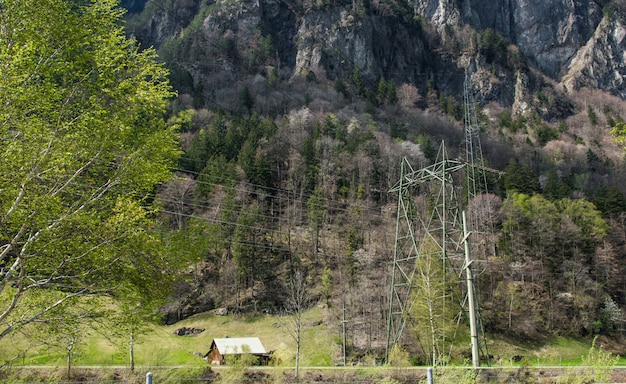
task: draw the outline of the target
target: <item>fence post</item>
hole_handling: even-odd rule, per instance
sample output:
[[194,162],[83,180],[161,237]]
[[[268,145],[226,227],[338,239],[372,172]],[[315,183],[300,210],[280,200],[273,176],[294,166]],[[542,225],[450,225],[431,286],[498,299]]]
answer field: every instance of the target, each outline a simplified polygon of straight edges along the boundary
[[428,367],[427,370],[427,380],[428,384],[434,384],[433,375],[433,369],[432,367]]
[[152,384],[153,382],[152,380],[153,376],[152,372],[148,372],[146,375],[146,384]]

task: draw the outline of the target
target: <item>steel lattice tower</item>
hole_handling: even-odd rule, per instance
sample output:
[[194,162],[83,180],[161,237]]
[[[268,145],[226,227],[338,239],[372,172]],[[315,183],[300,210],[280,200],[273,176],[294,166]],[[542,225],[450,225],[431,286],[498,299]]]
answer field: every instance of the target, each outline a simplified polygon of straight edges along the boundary
[[487,192],[487,182],[481,144],[479,135],[480,131],[480,126],[478,122],[472,88],[469,74],[466,73],[464,81],[464,121],[466,161],[468,165],[467,173],[466,177],[467,181],[467,186],[468,202],[479,194]]
[[[439,258],[447,270],[453,264],[459,264],[463,254],[463,231],[457,195],[458,185],[453,176],[465,168],[465,163],[448,158],[444,143],[442,143],[434,164],[414,172],[407,159],[403,159],[400,180],[389,192],[398,194],[398,203],[396,235],[389,307],[387,343],[387,358],[392,349],[399,341],[416,298],[412,296],[417,272],[417,259],[426,256]],[[426,242],[435,245],[424,254],[420,247]]]
[[[469,78],[467,74],[464,82],[465,130],[465,146],[466,156],[464,161],[449,160],[443,141],[440,147],[435,163],[415,172],[406,158],[402,160],[400,180],[389,192],[398,194],[398,203],[396,233],[389,305],[387,341],[387,359],[394,345],[398,344],[415,301],[419,299],[412,296],[417,270],[416,260],[423,256],[438,256],[446,269],[450,267],[466,270],[471,276],[471,263],[468,258],[463,258],[464,254],[471,253],[469,240],[472,224],[463,222],[461,202],[457,197],[462,178],[454,175],[464,172],[466,187],[467,205],[476,195],[487,192],[487,184],[479,135],[480,129],[478,122]],[[420,246],[425,240],[436,246],[433,254],[428,255],[420,254]],[[469,292],[475,292],[473,278],[467,280]],[[473,306],[474,315],[479,319],[477,306]]]
[[[466,159],[467,167],[466,171],[467,193],[467,206],[469,207],[473,199],[480,194],[484,194],[488,193],[488,188],[486,172],[492,170],[485,167],[479,133],[480,133],[480,127],[477,116],[471,81],[468,71],[466,70],[464,81],[464,124]],[[468,302],[473,303],[477,303],[475,284],[473,270],[471,263],[472,246],[469,242],[469,234],[477,228],[478,220],[476,212],[470,212],[469,219],[466,224],[465,230],[468,236],[467,251],[467,261],[465,266],[467,278],[467,291],[468,295],[473,295],[472,300],[468,297]],[[479,310],[477,305],[470,304],[468,310],[468,317],[475,322],[474,326],[477,326],[477,333],[471,336],[474,338],[472,348],[476,348],[476,352],[484,356],[489,356],[484,349],[485,343],[480,343],[481,335],[484,337]],[[473,357],[474,366],[479,365],[479,358],[477,355]],[[489,225],[493,225],[490,221]]]

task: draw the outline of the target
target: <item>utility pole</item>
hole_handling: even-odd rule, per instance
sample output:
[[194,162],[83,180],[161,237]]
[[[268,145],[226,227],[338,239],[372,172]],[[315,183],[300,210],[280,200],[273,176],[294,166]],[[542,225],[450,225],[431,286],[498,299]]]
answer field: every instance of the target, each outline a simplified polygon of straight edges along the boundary
[[342,324],[343,336],[342,334],[343,342],[343,364],[344,368],[347,364],[346,359],[346,346],[347,342],[346,329],[346,325],[347,321],[345,315],[346,310],[345,303],[344,301],[342,311]]
[[471,340],[472,363],[474,368],[478,368],[480,366],[479,343],[476,310],[474,287],[474,281],[472,269],[470,238],[471,232],[468,232],[466,219],[465,215],[465,211],[462,212],[463,229],[464,235],[463,240],[465,252],[465,267],[469,313],[470,332]]

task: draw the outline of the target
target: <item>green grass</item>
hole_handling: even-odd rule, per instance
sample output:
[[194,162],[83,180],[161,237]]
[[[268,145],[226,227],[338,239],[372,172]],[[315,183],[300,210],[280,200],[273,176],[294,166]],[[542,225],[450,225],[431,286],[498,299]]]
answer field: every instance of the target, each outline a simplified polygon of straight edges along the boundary
[[[135,346],[135,366],[160,367],[185,366],[194,369],[206,368],[207,362],[200,357],[208,351],[212,339],[226,336],[235,337],[255,336],[260,338],[267,350],[274,352],[283,368],[293,367],[295,360],[295,342],[285,329],[286,320],[271,315],[246,316],[238,315],[218,316],[204,312],[173,325],[165,326],[154,325],[146,332],[138,337]],[[564,338],[553,338],[530,344],[501,337],[491,337],[487,345],[487,352],[494,356],[491,366],[526,366],[531,367],[539,365],[558,366],[579,366],[591,347],[591,340]],[[314,307],[306,312],[303,317],[301,367],[326,367],[335,365],[341,350],[341,339],[336,330],[331,330],[324,321],[327,309]],[[113,342],[93,332],[86,339],[74,361],[74,365],[95,366],[128,366],[128,344],[126,339],[120,339]],[[0,342],[0,360],[9,359],[22,350],[27,351],[12,363],[17,366],[24,365],[65,367],[66,357],[61,349],[41,347],[26,348],[27,341],[23,335],[17,334]],[[198,336],[176,336],[173,331],[182,327],[205,329]],[[451,365],[462,365],[468,362],[454,361]],[[622,358],[617,364],[626,365],[626,358]],[[523,356],[522,361],[514,361],[513,357]]]
[[[295,341],[289,336],[281,322],[286,322],[276,317],[267,315],[251,316],[230,315],[225,317],[202,313],[170,326],[152,326],[147,332],[138,336],[134,348],[136,365],[160,367],[175,366],[204,367],[208,363],[199,356],[208,352],[212,338],[258,336],[267,350],[275,351],[276,355],[280,357],[284,366],[292,366],[295,359]],[[301,366],[332,366],[331,355],[333,336],[322,323],[324,310],[316,307],[306,312],[303,317],[304,324],[302,337]],[[128,365],[128,344],[126,339],[109,340],[98,334],[92,333],[80,347],[80,352],[74,359],[74,365],[99,365],[103,366]],[[61,348],[48,348],[39,346],[28,349],[22,357],[14,361],[12,365],[66,366],[66,356]],[[19,350],[26,349],[27,341],[23,336],[16,335],[8,346],[0,342],[0,359],[9,359]],[[196,336],[179,336],[174,334],[175,330],[182,327],[205,329],[202,333]]]
[[[580,339],[559,337],[546,339],[540,342],[530,343],[522,343],[516,340],[512,340],[500,337],[496,337],[491,339],[488,344],[489,353],[494,355],[494,360],[493,365],[500,363],[504,366],[521,366],[519,365],[534,366],[538,365],[547,366],[567,366],[580,365],[583,357],[587,354],[591,346],[591,341]],[[521,361],[517,362],[513,361],[515,357],[522,357]]]

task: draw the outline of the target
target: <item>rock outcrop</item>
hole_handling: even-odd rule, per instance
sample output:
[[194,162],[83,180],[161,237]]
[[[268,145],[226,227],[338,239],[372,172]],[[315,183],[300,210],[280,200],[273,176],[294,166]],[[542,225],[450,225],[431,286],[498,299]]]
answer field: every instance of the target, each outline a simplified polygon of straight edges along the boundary
[[[465,40],[457,39],[456,48],[442,48],[456,31],[468,25],[479,36],[490,28],[519,48],[530,65],[557,81],[563,81],[568,87],[593,86],[626,98],[622,78],[626,70],[624,55],[625,36],[624,17],[618,10],[608,17],[598,2],[577,0],[496,0],[488,2],[477,0],[425,0],[414,3],[401,1],[381,2],[338,1],[328,2],[288,2],[276,0],[202,2],[195,0],[148,2],[137,0],[124,0],[131,10],[143,9],[142,14],[130,14],[129,31],[144,45],[153,45],[171,54],[185,57],[173,69],[175,81],[194,83],[183,90],[200,94],[208,87],[214,87],[213,80],[206,79],[217,71],[231,72],[219,76],[226,83],[232,82],[232,70],[247,60],[247,65],[265,64],[291,70],[292,75],[303,75],[312,72],[332,80],[350,75],[356,67],[371,84],[381,78],[393,79],[399,84],[408,82],[423,90],[427,83],[449,94],[459,90],[464,68],[463,56],[471,55],[477,71],[490,67],[479,51]],[[483,99],[499,99],[510,105],[516,92],[516,68],[507,68],[509,72],[491,80],[479,73]]]
[[609,91],[626,100],[626,90],[624,78],[626,74],[626,27],[622,19],[612,19],[606,16],[598,27],[593,37],[577,53],[568,66],[568,70],[562,81],[567,88],[573,90],[583,87],[596,88]]

